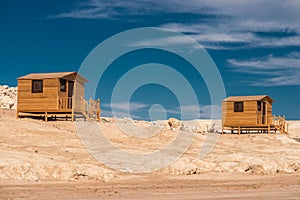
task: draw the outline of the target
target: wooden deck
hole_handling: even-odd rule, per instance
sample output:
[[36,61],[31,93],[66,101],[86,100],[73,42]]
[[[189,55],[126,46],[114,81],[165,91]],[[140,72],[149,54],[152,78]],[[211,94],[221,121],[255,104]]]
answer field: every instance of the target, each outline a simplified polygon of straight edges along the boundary
[[17,118],[22,117],[38,117],[43,118],[47,122],[49,118],[54,119],[61,118],[65,118],[66,120],[71,119],[71,121],[75,121],[75,115],[83,115],[84,119],[90,120],[94,119],[95,120],[100,121],[101,113],[100,104],[100,100],[94,100],[90,98],[89,100],[86,100],[81,97],[80,104],[80,109],[77,109],[77,106],[75,106],[76,101],[75,103],[75,97],[57,97],[57,109],[47,109],[47,112],[46,112],[42,110],[27,110],[17,111],[16,116]]
[[271,133],[275,133],[279,132],[281,134],[288,134],[288,124],[285,119],[285,117],[279,116],[272,116],[272,122],[269,124],[258,124],[254,126],[246,126],[248,125],[242,126],[227,126],[223,125],[222,128],[222,134],[229,130],[231,133],[235,133],[239,134],[244,133],[266,133],[270,134]]

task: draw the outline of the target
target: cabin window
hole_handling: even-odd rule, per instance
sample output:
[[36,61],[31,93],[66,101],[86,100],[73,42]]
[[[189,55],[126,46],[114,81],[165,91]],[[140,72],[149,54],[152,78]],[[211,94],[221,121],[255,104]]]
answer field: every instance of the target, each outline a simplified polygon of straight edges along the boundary
[[43,91],[43,80],[32,80],[32,93],[42,93]]
[[243,112],[244,110],[244,102],[234,102],[234,112]]
[[60,79],[60,91],[62,92],[66,92],[66,85],[67,81],[64,79]]
[[257,110],[260,111],[261,111],[261,106],[262,102],[261,101],[257,101]]

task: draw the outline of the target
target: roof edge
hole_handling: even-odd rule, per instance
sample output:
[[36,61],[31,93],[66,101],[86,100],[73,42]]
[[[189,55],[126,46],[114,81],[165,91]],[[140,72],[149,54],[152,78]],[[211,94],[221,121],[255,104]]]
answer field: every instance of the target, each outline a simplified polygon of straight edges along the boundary
[[222,100],[222,102],[227,102],[244,101],[253,101],[257,100],[258,101],[263,99],[266,98],[272,103],[275,101],[269,96],[267,95],[250,95],[248,96],[230,96]]
[[76,71],[72,71],[70,72],[58,72],[40,73],[31,73],[17,78],[17,80],[27,80],[44,79],[50,79],[59,78],[63,78],[70,75],[74,74],[76,75],[76,79],[78,78],[84,82],[88,82],[88,80],[77,72]]

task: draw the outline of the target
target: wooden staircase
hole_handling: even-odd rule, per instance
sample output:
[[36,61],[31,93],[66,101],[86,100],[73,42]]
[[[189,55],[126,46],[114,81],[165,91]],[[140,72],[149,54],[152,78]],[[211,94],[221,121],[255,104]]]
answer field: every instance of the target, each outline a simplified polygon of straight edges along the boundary
[[100,99],[96,100],[93,100],[91,97],[89,100],[85,100],[82,96],[81,99],[81,111],[86,120],[95,120],[99,122],[100,120],[101,113],[100,104]]
[[272,125],[273,125],[275,129],[275,133],[277,130],[280,131],[281,134],[288,134],[288,123],[286,121],[284,115],[283,117],[281,116],[275,116],[275,114],[272,118]]

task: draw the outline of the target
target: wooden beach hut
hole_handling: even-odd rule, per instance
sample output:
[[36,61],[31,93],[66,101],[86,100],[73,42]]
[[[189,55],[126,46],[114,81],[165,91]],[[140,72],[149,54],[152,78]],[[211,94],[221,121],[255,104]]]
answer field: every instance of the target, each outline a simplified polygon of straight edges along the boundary
[[88,101],[84,100],[84,84],[87,80],[76,72],[59,72],[57,73],[35,73],[26,75],[18,78],[17,117],[24,116],[43,116],[47,122],[48,117],[58,118],[56,117],[64,117],[69,118],[73,121],[76,114],[80,114],[88,118],[94,117],[100,120],[100,100],[95,101],[91,99]]
[[231,96],[227,98],[222,101],[222,133],[226,130],[230,130],[232,133],[237,131],[238,134],[245,132],[266,132],[270,133],[279,131],[281,133],[287,133],[287,124],[284,117],[278,116],[274,116],[272,113],[272,105],[274,101],[273,99],[266,95],[260,95],[258,96]]

